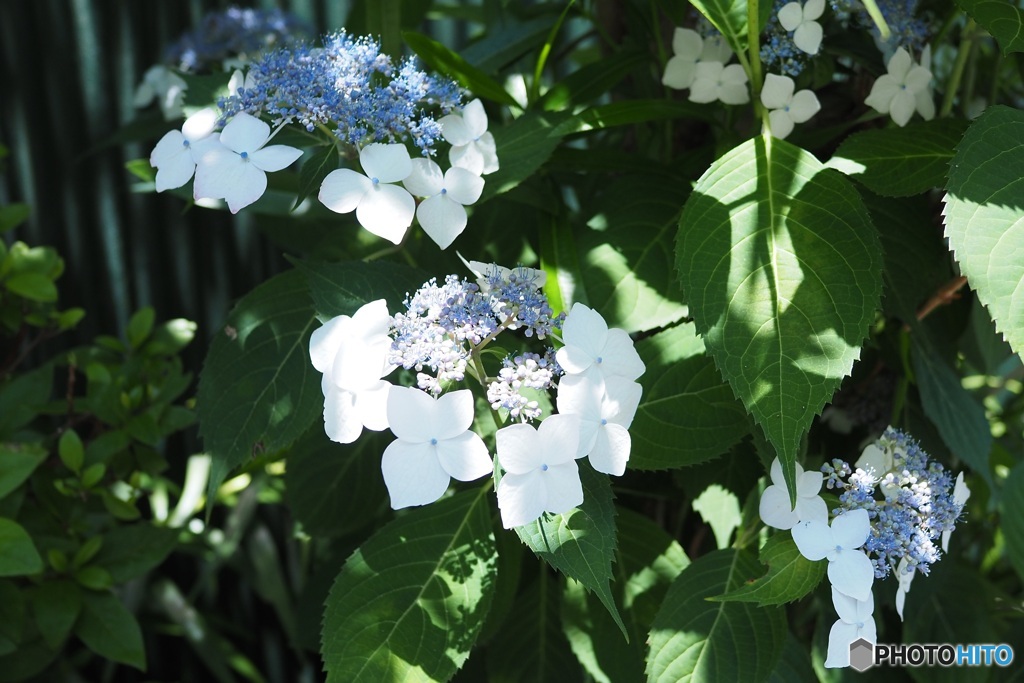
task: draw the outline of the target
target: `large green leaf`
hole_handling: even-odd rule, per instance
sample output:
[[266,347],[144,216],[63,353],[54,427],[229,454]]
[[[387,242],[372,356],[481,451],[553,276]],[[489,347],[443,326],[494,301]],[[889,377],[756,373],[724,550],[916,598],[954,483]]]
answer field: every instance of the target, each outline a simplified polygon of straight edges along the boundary
[[553,515],[546,514],[536,521],[514,528],[521,540],[546,562],[569,577],[578,581],[598,596],[624,635],[628,636],[612,594],[609,583],[612,576],[612,562],[616,548],[615,510],[608,477],[595,471],[586,463],[579,468],[584,492],[584,501],[580,506],[565,513]]
[[321,412],[323,398],[320,386],[320,374],[313,367],[308,356],[309,337],[316,324],[305,280],[298,270],[290,270],[266,281],[241,299],[231,312],[224,328],[214,337],[200,377],[197,408],[200,420],[200,432],[207,450],[213,458],[208,493],[211,497],[230,471],[261,452],[281,450],[298,438]]
[[35,574],[43,571],[44,567],[42,560],[30,536],[22,526],[11,520],[0,517],[0,576],[21,576]]
[[141,576],[160,565],[177,545],[180,531],[176,529],[155,526],[146,522],[140,522],[135,524],[118,526],[105,534],[103,546],[93,560],[93,564],[103,567],[109,572],[115,583],[122,583]]
[[35,418],[43,404],[49,399],[53,386],[53,363],[46,363],[45,365],[20,375],[6,382],[0,382],[0,439],[6,439]]
[[958,147],[950,172],[944,212],[947,238],[963,273],[989,311],[997,327],[1017,354],[1024,356],[1024,221],[1020,218],[1024,210],[1024,112],[1002,106],[992,106],[973,123]]
[[8,443],[0,445],[0,499],[22,484],[47,457],[48,451],[38,444],[26,443]]
[[761,606],[780,605],[800,599],[816,588],[825,574],[827,562],[813,562],[802,557],[790,535],[777,533],[770,538],[760,550],[759,559],[769,570],[764,576],[744,584],[736,590],[717,597],[716,600],[727,601],[754,602]]
[[788,633],[784,650],[782,655],[768,679],[768,683],[819,683],[819,679],[815,674],[811,664],[810,656],[804,645],[794,637],[792,633]]
[[691,314],[717,366],[779,454],[791,493],[795,493],[795,459],[800,440],[813,419],[850,371],[880,300],[882,252],[870,217],[852,185],[837,172],[824,168],[809,152],[773,138],[756,137],[725,154],[700,178],[680,218],[677,266]]
[[146,659],[141,630],[136,619],[113,594],[104,592],[82,591],[82,612],[75,626],[75,634],[93,651],[102,657],[127,664],[141,670],[146,669]]
[[666,469],[700,463],[725,453],[749,431],[749,422],[744,409],[714,367],[692,323],[685,323],[638,342],[637,349],[647,368],[639,380],[643,388],[642,398],[630,430],[632,445],[629,467],[639,469]]
[[500,165],[500,169],[486,176],[484,189],[478,204],[483,202],[498,194],[511,190],[536,172],[544,163],[563,139],[557,127],[569,114],[554,112],[529,112],[505,126],[492,128]]
[[33,611],[39,631],[50,647],[55,650],[59,649],[69,634],[82,608],[82,591],[74,581],[63,579],[44,582],[33,589],[31,596]]
[[497,561],[494,538],[490,523],[489,487],[482,487],[412,511],[383,527],[349,558],[331,590],[325,606],[322,636],[322,654],[329,680],[347,683],[393,681],[446,681],[464,663],[484,621],[493,593]]
[[646,52],[635,48],[626,48],[614,51],[611,55],[595,62],[585,65],[555,82],[539,101],[539,105],[546,110],[560,110],[585,104],[602,96],[631,72],[642,64],[646,64],[649,58]]
[[1024,461],[1014,467],[1006,481],[1002,490],[1000,515],[1001,525],[1005,538],[1007,556],[1020,577],[1024,577]]
[[747,12],[748,0],[690,0],[692,4],[721,32],[734,52],[741,52],[746,50],[748,42],[747,27]]
[[647,668],[648,682],[677,683],[727,681],[762,681],[773,670],[783,650],[787,631],[784,611],[780,608],[763,608],[744,603],[709,602],[707,598],[737,589],[745,580],[758,573],[757,561],[745,551],[719,550],[699,558],[683,571],[672,585],[654,622],[649,638],[650,652]]
[[958,4],[980,25],[992,34],[998,43],[1004,55],[1013,52],[1024,52],[1024,9],[1020,4],[1020,0],[957,0]]
[[944,186],[955,148],[967,128],[967,123],[960,119],[946,119],[913,123],[903,128],[873,129],[856,133],[846,138],[826,165],[843,172],[862,183],[876,194],[892,197],[913,195]]
[[674,271],[671,239],[686,192],[684,186],[669,176],[658,174],[642,176],[632,175],[617,180],[592,203],[593,209],[588,219],[588,230],[577,238],[581,271],[590,306],[599,311],[611,325],[633,332],[663,327],[676,322],[687,313]]
[[405,298],[425,283],[429,277],[426,273],[402,264],[383,262],[344,261],[340,262],[296,262],[297,267],[305,275],[316,313],[322,319],[326,320],[339,315],[352,315],[364,304],[382,298],[386,300],[389,312],[397,312]]

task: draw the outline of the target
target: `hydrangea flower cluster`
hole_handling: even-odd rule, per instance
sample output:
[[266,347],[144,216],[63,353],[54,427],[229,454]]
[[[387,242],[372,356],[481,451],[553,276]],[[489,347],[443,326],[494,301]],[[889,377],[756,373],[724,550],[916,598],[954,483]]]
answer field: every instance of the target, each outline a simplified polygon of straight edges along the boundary
[[[543,273],[526,268],[509,269],[472,262],[479,284],[451,275],[440,285],[433,278],[406,300],[406,311],[389,316],[383,300],[368,303],[351,316],[341,315],[328,321],[311,335],[310,356],[315,368],[323,374],[325,432],[334,441],[351,444],[364,429],[390,429],[396,437],[383,453],[382,472],[394,508],[428,504],[443,496],[452,478],[470,482],[496,470],[482,437],[473,432],[474,400],[470,390],[454,388],[470,374],[478,380],[499,422],[512,421],[495,432],[497,462],[503,472],[497,484],[498,505],[505,528],[527,524],[545,513],[561,514],[584,502],[577,460],[586,457],[597,471],[621,476],[630,454],[629,427],[639,405],[641,388],[636,381],[645,367],[625,331],[609,327],[600,314],[577,302],[568,315],[554,315],[540,288]],[[538,339],[554,336],[561,325],[563,346],[506,357],[496,377],[486,376],[481,351],[503,332],[520,329]],[[522,395],[524,390],[555,390],[558,413],[544,416],[539,402]],[[385,379],[398,366],[418,370],[417,387],[396,387]]]
[[733,53],[721,35],[709,34],[703,37],[696,31],[686,28],[676,28],[673,37],[673,57],[667,62],[662,81],[664,85],[676,89],[690,89],[689,100],[700,104],[721,101],[727,104],[743,104],[749,101],[746,72],[740,64],[728,64]]
[[213,66],[221,67],[225,60],[238,59],[244,62],[255,54],[270,48],[296,41],[312,33],[311,28],[306,22],[294,15],[279,9],[265,10],[233,7],[221,11],[209,13],[202,18],[198,27],[184,34],[170,46],[166,54],[166,62],[185,72],[203,71]]
[[[775,70],[786,76],[795,78],[801,74],[806,66],[810,55],[817,51],[817,46],[813,52],[801,49],[795,42],[795,25],[792,29],[782,23],[783,16],[788,16],[782,10],[792,5],[797,5],[800,10],[800,20],[809,19],[816,7],[811,7],[812,12],[808,13],[806,9],[790,0],[775,0],[769,18],[760,50],[760,59],[767,69]],[[807,22],[800,36],[806,34],[808,30],[814,31]],[[787,23],[791,27],[790,18],[787,17]],[[819,46],[821,37],[819,32],[818,38]],[[811,22],[818,24],[812,18]],[[792,12],[791,8],[786,12]],[[808,47],[807,42],[803,46]]]
[[[792,528],[792,537],[802,555],[811,561],[829,560],[827,575],[832,586],[833,602],[839,618],[830,631],[826,667],[849,667],[849,644],[860,637],[875,641],[872,583],[893,573],[898,576],[897,609],[902,619],[905,596],[916,573],[928,574],[929,566],[940,558],[937,543],[941,537],[943,552],[969,493],[961,473],[955,484],[941,465],[931,460],[915,441],[906,434],[889,427],[877,441],[866,448],[854,467],[839,459],[823,465],[820,473],[797,469],[798,503],[792,508],[778,459],[771,467],[771,484],[761,496],[760,511],[763,522],[780,529]],[[827,508],[818,494],[823,480],[828,489],[840,489],[839,504],[829,525]]]

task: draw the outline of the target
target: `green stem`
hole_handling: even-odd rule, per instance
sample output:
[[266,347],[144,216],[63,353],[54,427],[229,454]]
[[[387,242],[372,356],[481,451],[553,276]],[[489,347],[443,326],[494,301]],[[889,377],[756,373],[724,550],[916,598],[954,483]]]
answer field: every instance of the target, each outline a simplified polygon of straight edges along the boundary
[[940,119],[951,114],[955,97],[959,88],[970,53],[973,49],[976,24],[973,19],[969,19],[964,29],[958,51],[956,61],[949,79],[939,114]]
[[760,96],[763,85],[762,65],[760,58],[759,33],[759,2],[747,2],[748,60],[744,60],[742,54],[738,55],[748,75],[751,85],[751,97],[753,102],[755,118],[761,118],[763,130],[770,131],[766,110],[761,105]]

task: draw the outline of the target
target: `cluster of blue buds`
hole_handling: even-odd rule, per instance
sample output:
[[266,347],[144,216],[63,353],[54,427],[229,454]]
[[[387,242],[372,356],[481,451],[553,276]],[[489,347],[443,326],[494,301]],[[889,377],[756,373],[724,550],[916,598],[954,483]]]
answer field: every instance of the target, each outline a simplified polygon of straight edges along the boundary
[[225,60],[240,57],[251,56],[272,47],[284,45],[304,38],[312,33],[312,27],[298,17],[278,9],[268,10],[231,7],[225,10],[205,15],[197,28],[182,35],[167,51],[166,62],[172,66],[186,72],[203,71],[214,65],[220,70]]
[[930,40],[931,26],[927,18],[920,13],[919,0],[876,0],[877,7],[891,32],[888,40],[883,41],[876,25],[861,2],[850,0],[833,0],[833,7],[844,16],[848,15],[853,18],[858,26],[869,30],[882,50],[886,61],[898,47],[902,47],[914,55],[919,55]]
[[277,124],[297,122],[310,131],[321,126],[331,131],[338,139],[359,147],[372,142],[398,142],[410,140],[428,156],[443,132],[434,114],[446,115],[462,104],[462,96],[455,82],[426,74],[410,58],[395,66],[390,57],[380,52],[380,45],[370,37],[355,38],[342,31],[325,37],[323,48],[304,44],[270,50],[249,65],[244,84],[235,94],[219,101],[224,121],[243,111],[254,116],[268,115]]
[[908,567],[926,575],[930,565],[940,558],[939,541],[948,538],[963,510],[966,488],[959,479],[956,485],[942,465],[932,460],[916,441],[903,432],[889,427],[876,443],[868,446],[853,468],[841,459],[821,466],[827,489],[840,489],[839,507],[832,512],[837,515],[852,510],[866,510],[870,519],[871,533],[863,548],[873,562],[876,579],[885,578],[904,558]]

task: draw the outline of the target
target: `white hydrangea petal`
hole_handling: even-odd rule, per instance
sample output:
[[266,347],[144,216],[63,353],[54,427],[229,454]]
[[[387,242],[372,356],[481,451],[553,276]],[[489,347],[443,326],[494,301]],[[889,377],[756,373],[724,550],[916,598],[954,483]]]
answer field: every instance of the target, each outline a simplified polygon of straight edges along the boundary
[[722,86],[719,91],[719,98],[723,103],[733,105],[740,105],[749,102],[749,89],[745,83],[727,83]]
[[353,339],[351,335],[359,333],[349,326],[347,332],[349,336],[339,347],[335,355],[331,369],[332,379],[338,387],[353,391],[361,391],[376,384],[381,377],[381,372],[390,344],[390,338],[363,340],[357,337]]
[[710,36],[704,39],[703,47],[700,56],[700,61],[707,61],[720,62],[724,64],[730,60],[733,52],[727,41],[720,35],[715,37]]
[[182,135],[191,142],[194,142],[204,138],[213,133],[216,127],[218,116],[217,110],[207,107],[196,112],[186,119],[182,127]]
[[901,90],[896,93],[890,105],[890,114],[894,122],[901,127],[906,125],[912,116],[916,108],[916,103],[914,95],[908,91]]
[[564,346],[556,351],[556,360],[567,374],[578,374],[582,373],[593,366],[594,362],[594,358],[581,348],[574,346]]
[[907,89],[915,93],[925,91],[928,87],[932,79],[932,74],[927,68],[916,65],[911,68],[906,77],[905,82]]
[[261,148],[268,140],[270,133],[269,125],[245,112],[240,112],[229,121],[221,132],[221,143],[238,154],[244,152],[251,153]]
[[835,544],[832,539],[832,534],[827,524],[819,520],[800,521],[799,523],[792,528],[792,537],[800,552],[804,557],[812,561],[817,561],[823,559],[834,550]]
[[769,73],[766,75],[763,87],[761,93],[761,101],[764,106],[769,109],[780,109],[789,104],[793,96],[795,85],[792,79],[788,77]]
[[645,370],[645,366],[627,332],[618,328],[613,328],[608,330],[603,348],[595,359],[595,363],[605,376],[614,375],[621,376],[631,380],[637,379]]
[[363,425],[355,408],[355,396],[352,392],[344,391],[330,384],[325,394],[324,412],[325,432],[331,441],[346,444],[356,441],[362,432]]
[[629,459],[631,448],[631,438],[627,429],[617,424],[609,423],[597,429],[595,444],[589,455],[589,462],[596,471],[616,476],[620,476],[624,474]]
[[502,478],[497,488],[497,498],[503,527],[507,529],[529,523],[540,517],[545,510],[547,493],[539,471],[531,469],[524,474],[507,473]]
[[462,432],[459,436],[441,441],[436,446],[437,456],[443,469],[452,477],[460,481],[473,481],[489,474],[493,471],[493,464],[483,440],[476,433],[467,430]]
[[955,481],[953,495],[954,502],[958,503],[961,505],[965,504],[971,495],[971,491],[964,481],[964,473],[961,471],[958,475]]
[[355,405],[359,418],[365,428],[375,431],[383,431],[389,428],[387,413],[387,400],[392,386],[388,381],[381,380],[356,394]]
[[444,174],[438,164],[432,160],[424,158],[418,158],[411,161],[412,171],[402,182],[405,188],[413,195],[419,197],[432,197],[440,192],[444,187]]
[[428,443],[412,443],[398,439],[392,442],[383,452],[381,468],[384,480],[389,493],[392,508],[397,510],[402,508],[429,504],[439,499],[446,491],[450,482],[450,477],[441,466],[433,446]]
[[861,509],[844,512],[836,517],[831,524],[832,538],[834,543],[844,549],[859,548],[866,542],[870,534],[870,524],[868,511]]
[[803,22],[804,18],[803,8],[799,2],[790,2],[785,5],[779,10],[778,15],[779,22],[786,31],[794,31]]
[[232,175],[241,170],[243,163],[237,154],[225,147],[219,145],[208,149],[200,156],[196,167],[193,191],[195,199],[208,198],[221,199],[225,197],[228,184],[234,180]]
[[807,497],[798,497],[796,505],[795,512],[800,521],[819,521],[827,524],[828,516],[828,508],[826,502],[819,496],[815,495]]
[[913,61],[909,54],[904,48],[900,47],[894,52],[887,65],[888,74],[893,77],[896,82],[900,84],[905,84],[907,75],[914,65]]
[[195,174],[196,166],[189,148],[185,146],[185,139],[179,131],[171,130],[155,146],[150,156],[150,164],[157,169],[155,180],[155,188],[159,192],[184,186]]
[[412,170],[412,162],[407,149],[403,144],[394,143],[390,144],[378,143],[371,143],[360,151],[360,163],[367,177],[371,179],[375,178],[381,183],[393,183],[401,181],[408,177]]
[[146,76],[148,76],[148,71],[136,89],[133,98],[133,106],[136,108],[142,108],[148,105],[156,97],[156,93],[152,84]]
[[845,622],[839,618],[830,629],[828,643],[827,654],[824,664],[825,668],[844,668],[850,665],[849,654],[849,645],[858,638],[857,633],[858,629],[856,625]]
[[204,155],[214,150],[221,150],[230,151],[220,143],[220,133],[215,132],[207,136],[192,142],[189,147],[194,163],[198,165]]
[[234,182],[226,186],[224,198],[228,205],[230,211],[234,214],[258,200],[265,193],[267,186],[266,174],[252,163],[239,158],[240,164]]
[[331,369],[338,351],[346,334],[346,327],[351,318],[344,315],[339,315],[329,320],[312,332],[309,344],[309,351],[312,364],[316,370],[322,373],[327,372]]
[[444,187],[449,198],[463,205],[470,205],[476,202],[481,196],[485,182],[479,175],[474,174],[463,168],[453,166],[444,175]]
[[463,146],[468,144],[473,141],[474,137],[470,134],[470,130],[461,115],[456,114],[449,114],[438,120],[442,132],[442,136],[453,146]]
[[936,112],[934,102],[933,94],[930,89],[926,89],[915,94],[915,108],[917,113],[921,115],[923,119],[929,121],[934,119]]
[[823,476],[821,472],[817,471],[803,471],[803,468],[797,463],[796,479],[797,491],[797,497],[807,497],[816,496],[820,490],[823,480]]
[[[575,457],[577,459],[584,457],[592,453],[595,447],[600,427],[599,421],[580,416],[580,420],[579,445]],[[565,414],[575,414],[566,412]]]
[[563,339],[567,347],[572,346],[579,348],[595,359],[604,349],[609,330],[606,321],[599,313],[583,304],[577,302],[572,307],[563,324]]
[[244,87],[245,79],[245,75],[241,70],[235,69],[229,79],[227,88],[229,96],[236,96],[239,90]]
[[876,480],[882,478],[892,467],[892,456],[874,442],[865,447],[860,456],[854,465],[854,468],[862,470]]
[[322,183],[318,198],[328,209],[338,213],[347,213],[355,210],[364,196],[373,188],[372,182],[365,176],[349,169],[336,169],[327,175]]
[[354,330],[365,339],[389,334],[392,319],[387,308],[387,303],[385,299],[378,299],[369,302],[360,307],[352,316]]
[[496,454],[502,468],[509,473],[517,475],[523,475],[540,467],[542,455],[537,432],[532,426],[525,424],[514,424],[498,430],[495,435],[496,449]]
[[496,151],[496,143],[491,132],[485,132],[474,142],[474,146],[483,159],[483,168],[480,174],[485,175],[495,172],[500,168],[498,157]]
[[873,565],[865,553],[857,550],[844,549],[838,556],[836,560],[829,562],[827,573],[832,586],[838,591],[858,600],[865,600],[870,598],[872,585],[874,578],[874,570]]
[[583,420],[598,421],[601,417],[601,401],[605,389],[602,381],[595,381],[591,376],[582,374],[564,376],[558,381],[556,404],[559,413],[579,415]]
[[721,72],[720,78],[723,84],[740,84],[745,85],[748,81],[746,72],[740,64],[731,64],[724,67]]
[[474,99],[463,107],[461,114],[471,139],[475,140],[479,138],[487,131],[488,125],[488,120],[486,112],[480,99]]
[[403,187],[381,183],[373,186],[360,201],[356,210],[357,220],[366,230],[395,244],[400,244],[414,217],[416,208],[414,199]]
[[767,525],[781,530],[792,529],[801,521],[798,514],[790,504],[788,492],[784,486],[778,485],[772,485],[765,488],[759,502],[759,513],[761,520]]
[[392,386],[387,398],[387,419],[391,430],[400,440],[413,443],[425,443],[436,437],[435,432],[438,428],[433,419],[437,412],[435,401],[429,394],[417,388],[410,387]]
[[824,12],[825,6],[825,0],[807,0],[802,9],[803,21],[815,21],[821,17]]
[[805,21],[794,30],[793,40],[794,44],[804,52],[813,55],[817,53],[820,47],[823,37],[823,27],[818,23],[814,21]]
[[674,31],[672,44],[674,55],[687,59],[692,62],[700,58],[703,49],[704,41],[702,37],[693,29],[677,27]]
[[769,119],[772,135],[778,139],[785,139],[791,133],[794,128],[794,122],[788,113],[781,109],[776,109],[769,112]]
[[676,89],[685,89],[690,87],[694,80],[696,66],[696,62],[691,58],[683,57],[678,55],[669,59],[666,64],[664,73],[661,80],[662,84],[668,87]]
[[553,514],[562,514],[582,504],[584,499],[581,481],[577,464],[573,458],[567,462],[549,466],[548,470],[541,473],[546,489],[546,497],[545,510]]
[[820,102],[813,91],[809,90],[801,90],[794,95],[789,105],[789,117],[796,123],[804,123],[815,115],[821,108]]
[[447,248],[464,230],[468,221],[466,210],[462,205],[445,195],[437,195],[423,201],[417,209],[416,214],[420,224],[426,233],[442,250]]
[[[712,80],[704,78],[695,78],[690,88],[690,92],[688,97],[689,101],[697,103],[711,103],[719,100],[719,88],[716,80]],[[701,66],[701,63],[696,66]]]
[[474,416],[474,399],[471,391],[466,389],[445,393],[437,399],[434,404],[436,408],[433,415],[425,414],[422,417],[438,423],[433,428],[438,439],[445,439],[452,438],[471,428]]
[[642,394],[642,386],[638,383],[623,376],[607,376],[604,381],[605,387],[605,396],[601,403],[600,417],[628,429],[636,413]]
[[565,415],[558,414],[549,416],[543,420],[537,430],[538,440],[540,451],[538,455],[541,460],[541,464],[551,466],[566,463],[574,460],[578,451],[580,428],[580,418],[576,415]]
[[916,570],[911,572],[906,571],[909,564],[905,557],[900,560],[896,570],[896,577],[898,581],[898,586],[895,601],[896,610],[902,622],[904,618],[904,611],[906,595],[908,594],[913,580],[916,574]]
[[783,470],[780,459],[776,455],[771,464],[769,470],[769,474],[772,484],[784,488],[786,487]]
[[276,172],[285,169],[301,157],[303,152],[299,149],[283,145],[271,145],[250,153],[249,158],[250,162],[265,172]]
[[484,173],[486,162],[485,156],[476,142],[472,141],[464,145],[458,146],[453,146],[449,151],[449,161],[453,167],[457,167],[462,168],[476,175],[480,175]]
[[884,114],[888,114],[893,99],[899,91],[900,87],[892,77],[888,75],[882,75],[874,83],[868,96],[865,100],[865,104]]

